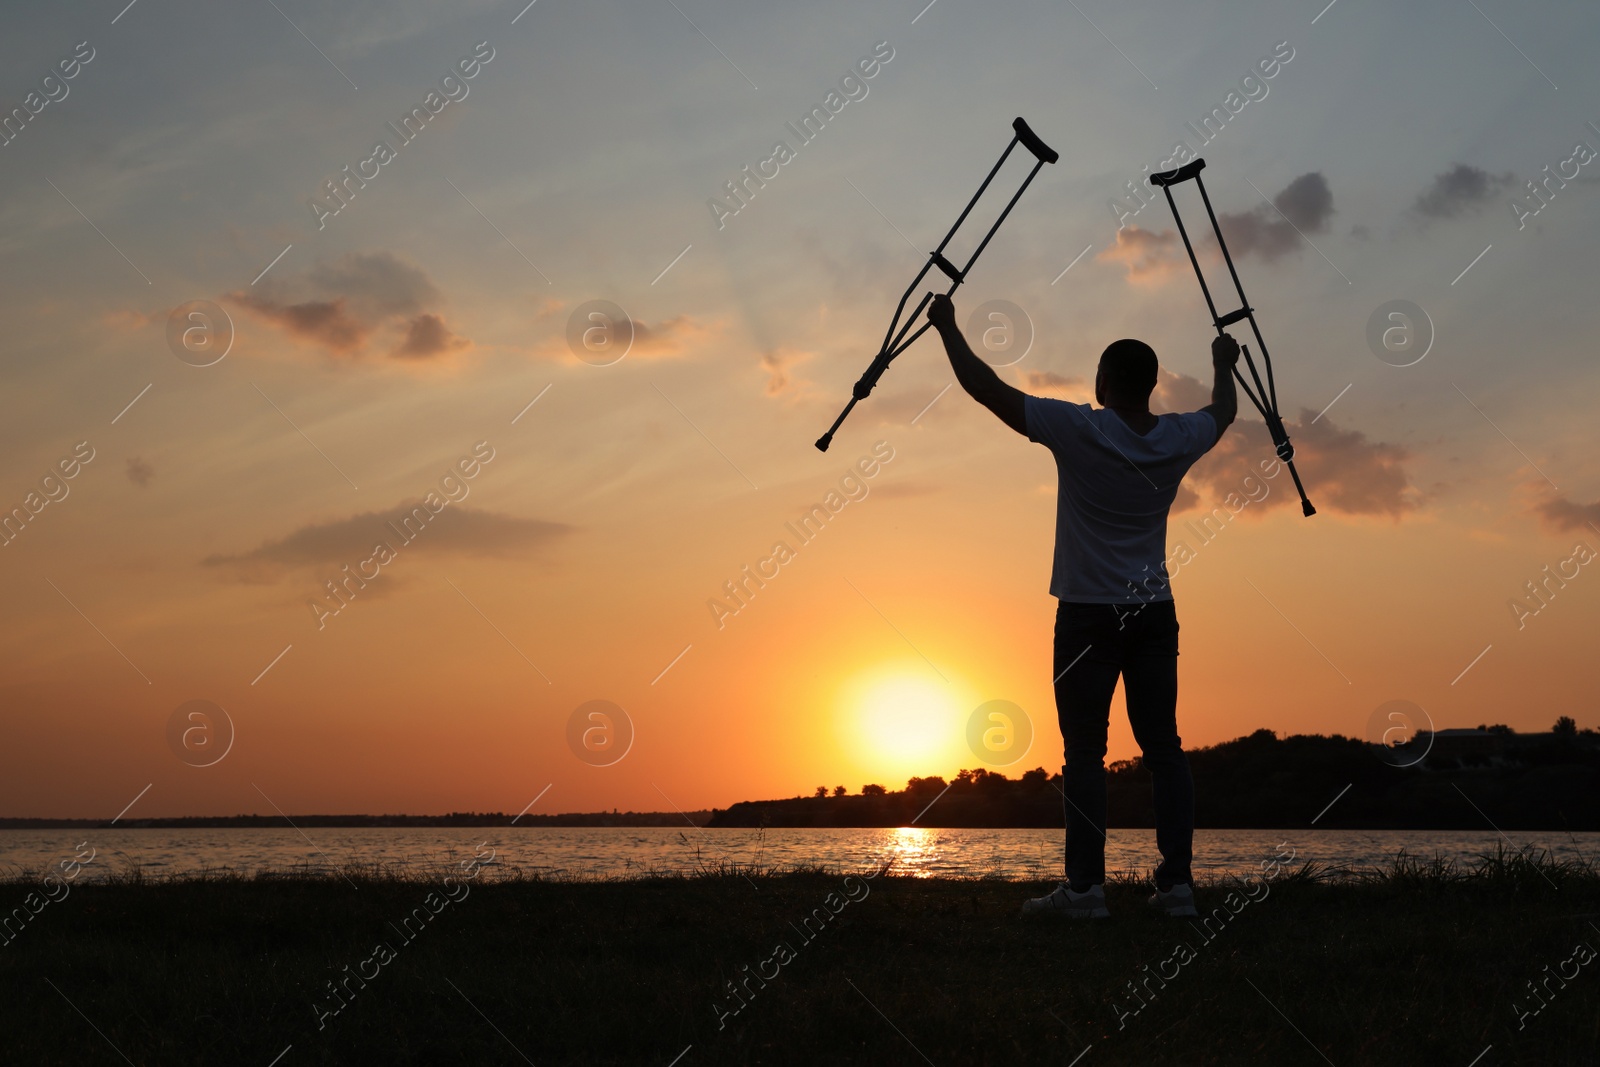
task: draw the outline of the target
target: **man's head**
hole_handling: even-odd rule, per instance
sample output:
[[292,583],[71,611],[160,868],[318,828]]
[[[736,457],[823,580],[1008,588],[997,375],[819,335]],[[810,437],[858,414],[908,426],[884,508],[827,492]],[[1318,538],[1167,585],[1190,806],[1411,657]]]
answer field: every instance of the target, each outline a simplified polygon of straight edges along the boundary
[[1126,338],[1115,341],[1104,350],[1100,359],[1095,384],[1095,398],[1103,406],[1124,406],[1147,407],[1150,395],[1156,385],[1159,365],[1157,355],[1151,347],[1142,341]]

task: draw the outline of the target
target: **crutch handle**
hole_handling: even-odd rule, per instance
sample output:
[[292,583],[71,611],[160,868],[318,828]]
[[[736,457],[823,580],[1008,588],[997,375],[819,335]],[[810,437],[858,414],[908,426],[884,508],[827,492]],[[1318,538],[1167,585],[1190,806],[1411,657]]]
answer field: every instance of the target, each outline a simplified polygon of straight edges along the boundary
[[1059,160],[1059,154],[1043,142],[1031,129],[1022,117],[1017,117],[1013,123],[1013,128],[1019,141],[1042,162],[1054,164]]
[[1164,187],[1178,184],[1196,177],[1205,166],[1204,158],[1197,158],[1192,162],[1172,171],[1155,173],[1150,176],[1150,181],[1155,185]]
[[941,253],[935,252],[930,257],[933,264],[952,280],[959,284],[965,279],[962,272]]
[[1246,306],[1222,316],[1215,321],[1215,325],[1218,330],[1224,329],[1228,326],[1250,317],[1254,309]]

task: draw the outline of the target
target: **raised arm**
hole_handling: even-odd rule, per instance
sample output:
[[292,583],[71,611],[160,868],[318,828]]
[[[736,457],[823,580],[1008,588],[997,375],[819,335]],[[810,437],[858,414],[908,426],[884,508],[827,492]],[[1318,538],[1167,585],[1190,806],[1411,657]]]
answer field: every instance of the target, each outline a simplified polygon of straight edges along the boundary
[[1027,436],[1024,393],[1001,380],[993,368],[974,354],[955,322],[954,306],[946,295],[935,295],[928,312],[929,321],[939,332],[957,380],[966,392],[1018,433]]
[[1237,394],[1233,374],[1240,352],[1238,342],[1226,333],[1216,336],[1212,343],[1212,357],[1214,369],[1214,380],[1212,403],[1201,409],[1210,413],[1218,425],[1218,438],[1237,416]]

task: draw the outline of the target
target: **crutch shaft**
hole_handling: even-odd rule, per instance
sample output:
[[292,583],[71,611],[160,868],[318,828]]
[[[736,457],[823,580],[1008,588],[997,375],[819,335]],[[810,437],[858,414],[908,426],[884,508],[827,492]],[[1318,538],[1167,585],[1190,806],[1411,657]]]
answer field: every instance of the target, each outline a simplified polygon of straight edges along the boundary
[[815,446],[819,451],[826,452],[832,440],[833,436],[855,405],[856,401],[853,396],[830,427],[828,431],[815,442]]

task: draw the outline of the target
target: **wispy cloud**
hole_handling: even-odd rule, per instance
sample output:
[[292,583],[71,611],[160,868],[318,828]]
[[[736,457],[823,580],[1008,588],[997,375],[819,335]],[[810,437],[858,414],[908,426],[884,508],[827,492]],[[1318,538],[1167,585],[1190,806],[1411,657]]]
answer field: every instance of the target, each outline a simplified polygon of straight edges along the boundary
[[1065,376],[1049,371],[1029,371],[1024,376],[1025,390],[1030,393],[1046,395],[1079,403],[1090,403],[1093,398],[1092,384],[1086,379],[1079,376]]
[[1516,184],[1516,178],[1511,172],[1493,176],[1487,170],[1456,162],[1450,169],[1435,175],[1429,187],[1417,196],[1410,210],[1413,216],[1424,222],[1457,218],[1476,213],[1497,199]]
[[[689,357],[722,332],[723,322],[703,320],[687,314],[679,314],[654,323],[629,317],[625,323],[607,322],[603,324],[608,333],[607,343],[615,344],[625,338],[630,328],[632,337],[625,359],[634,360],[667,359]],[[571,308],[563,302],[548,299],[540,307],[536,319],[552,330],[546,341],[535,346],[530,352],[535,358],[579,362],[577,355],[570,349],[566,332],[566,320]]]
[[1096,261],[1117,264],[1124,267],[1128,281],[1140,284],[1160,283],[1182,269],[1187,258],[1176,230],[1154,231],[1135,226],[1127,226],[1117,232],[1115,243],[1095,255]]
[[136,456],[128,459],[126,466],[126,474],[130,481],[142,488],[147,487],[154,476],[154,467],[141,457]]
[[1576,530],[1592,530],[1600,525],[1600,502],[1584,504],[1572,500],[1566,496],[1548,488],[1548,484],[1541,481],[1530,491],[1533,499],[1530,509],[1548,532],[1564,532]]
[[[1359,431],[1339,428],[1328,415],[1316,420],[1316,411],[1303,409],[1298,419],[1285,418],[1285,426],[1296,449],[1296,465],[1318,510],[1357,516],[1385,516],[1398,519],[1422,506],[1421,493],[1412,485],[1406,466],[1411,454],[1401,446],[1370,439]],[[1193,467],[1185,482],[1194,492],[1180,493],[1173,512],[1195,507],[1212,507],[1232,492],[1247,497],[1253,484],[1262,483],[1260,463],[1275,457],[1269,433],[1246,399],[1242,411],[1215,448]],[[1163,371],[1152,401],[1153,410],[1193,411],[1210,402],[1210,388],[1190,376]],[[1280,470],[1269,493],[1249,509],[1258,513],[1299,502],[1286,474]]]
[[350,254],[316,265],[300,275],[276,272],[257,287],[236,291],[227,298],[295,338],[310,343],[337,357],[354,360],[377,351],[392,359],[415,363],[434,361],[469,350],[471,342],[450,329],[437,309],[443,302],[442,295],[423,270],[389,252]]
[[1332,194],[1325,177],[1320,172],[1310,172],[1296,178],[1272,198],[1272,205],[1263,204],[1243,214],[1218,213],[1218,223],[1231,254],[1236,260],[1255,254],[1270,261],[1306,247],[1304,235],[1326,232],[1334,210]]
[[789,391],[797,384],[793,378],[793,367],[813,357],[812,352],[785,347],[780,347],[763,352],[760,362],[761,367],[769,376],[764,392],[769,396],[778,396]]
[[284,536],[239,553],[212,555],[201,561],[205,566],[229,569],[237,580],[253,583],[272,581],[288,570],[305,567],[337,570],[341,565],[369,557],[380,542],[400,550],[506,558],[535,552],[574,532],[572,527],[563,523],[517,517],[451,504],[432,516],[415,540],[401,549],[402,540],[394,530],[423,503],[419,500],[403,501],[386,510],[357,513],[345,518],[307,524]]

